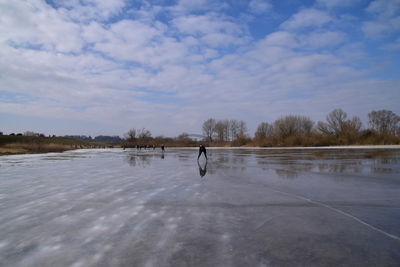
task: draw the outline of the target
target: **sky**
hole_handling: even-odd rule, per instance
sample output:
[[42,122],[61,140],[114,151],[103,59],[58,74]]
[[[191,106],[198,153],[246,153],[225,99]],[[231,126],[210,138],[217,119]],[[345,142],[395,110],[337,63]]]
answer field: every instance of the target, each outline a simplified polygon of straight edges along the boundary
[[350,116],[359,116],[367,127],[367,114],[373,110],[388,109],[400,115],[400,0],[222,0],[131,0],[20,0],[16,1],[0,0],[0,131],[5,133],[30,131],[60,135],[78,134],[83,135],[122,135],[132,128],[147,128],[156,136],[176,136],[184,132],[193,134],[200,133],[203,122],[209,118],[245,120],[251,136],[260,122],[271,122],[285,115],[299,115],[308,116],[315,121],[324,120],[327,114],[335,108],[341,108]]

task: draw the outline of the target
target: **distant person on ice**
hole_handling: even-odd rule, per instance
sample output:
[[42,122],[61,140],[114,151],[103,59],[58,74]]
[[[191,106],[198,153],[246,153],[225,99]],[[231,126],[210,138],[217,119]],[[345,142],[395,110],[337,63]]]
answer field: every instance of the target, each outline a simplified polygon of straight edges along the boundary
[[204,145],[200,144],[199,148],[199,152],[198,159],[197,159],[198,161],[202,153],[204,153],[204,155],[206,159],[207,160],[208,160],[206,152],[206,149]]

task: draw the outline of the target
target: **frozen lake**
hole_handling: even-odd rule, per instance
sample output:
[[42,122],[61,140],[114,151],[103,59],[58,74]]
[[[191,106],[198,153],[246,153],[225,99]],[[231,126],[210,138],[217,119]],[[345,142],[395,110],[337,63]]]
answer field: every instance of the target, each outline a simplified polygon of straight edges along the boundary
[[400,149],[303,150],[208,149],[208,164],[203,158],[197,163],[197,149],[169,149],[165,152],[112,149],[108,150],[80,150],[56,154],[0,156],[0,266],[237,266],[400,266]]

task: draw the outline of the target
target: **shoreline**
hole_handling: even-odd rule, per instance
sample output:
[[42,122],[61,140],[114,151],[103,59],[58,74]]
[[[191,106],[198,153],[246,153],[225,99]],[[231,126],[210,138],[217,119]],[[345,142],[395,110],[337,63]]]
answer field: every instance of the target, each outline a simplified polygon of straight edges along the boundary
[[[255,150],[315,150],[355,150],[378,149],[400,149],[400,145],[357,145],[353,146],[331,146],[309,147],[253,147],[249,146],[237,147],[207,147],[208,150],[215,150],[219,149],[228,150],[232,149],[237,150],[244,150],[248,149]],[[10,148],[6,147],[0,147],[0,156],[23,155],[31,154],[33,155],[37,154],[56,153],[62,153],[68,151],[78,150],[85,149],[91,150],[98,149],[105,149],[103,148],[76,148],[57,146],[48,146],[46,147],[42,147],[42,151],[38,150],[34,151],[30,151],[21,147],[14,147]],[[166,147],[167,151],[170,149],[190,149],[197,150],[199,147]],[[118,149],[120,148],[114,147]],[[131,148],[132,150],[135,148]]]
[[303,147],[244,147],[246,146],[240,147],[207,147],[207,149],[250,149],[271,150],[312,150],[341,149],[400,149],[400,145],[351,145],[347,146],[321,146],[315,147],[317,146]]

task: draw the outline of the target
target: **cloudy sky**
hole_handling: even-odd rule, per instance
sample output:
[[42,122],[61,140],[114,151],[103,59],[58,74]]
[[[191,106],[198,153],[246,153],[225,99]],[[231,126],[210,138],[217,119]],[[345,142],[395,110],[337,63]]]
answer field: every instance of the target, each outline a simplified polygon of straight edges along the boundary
[[183,132],[200,133],[203,121],[211,117],[218,119],[235,119],[247,121],[250,135],[261,121],[271,122],[283,115],[293,114],[310,116],[314,121],[321,120],[334,108],[343,108],[350,116],[357,115],[366,123],[368,112],[379,109],[389,109],[400,115],[400,0],[212,0],[47,0],[0,0],[0,131],[7,133],[31,130],[48,134],[122,135],[133,127],[150,129],[153,135],[175,136]]

